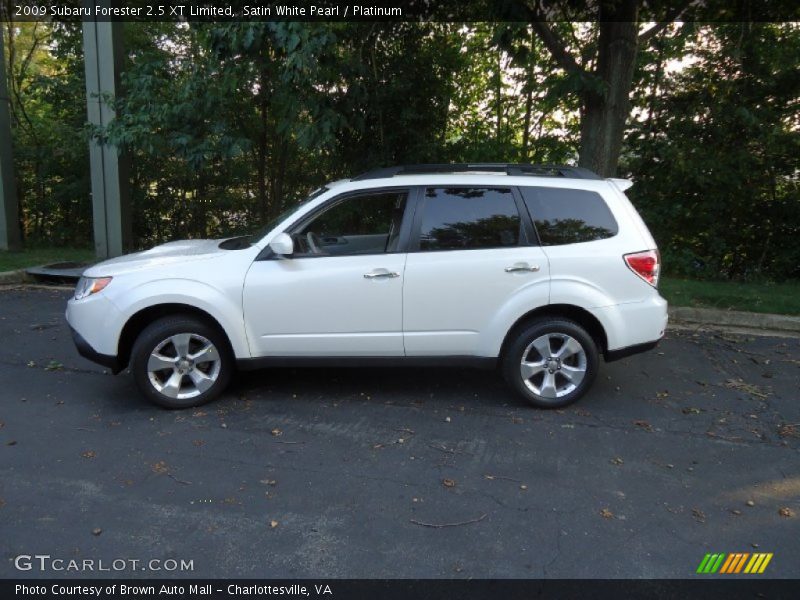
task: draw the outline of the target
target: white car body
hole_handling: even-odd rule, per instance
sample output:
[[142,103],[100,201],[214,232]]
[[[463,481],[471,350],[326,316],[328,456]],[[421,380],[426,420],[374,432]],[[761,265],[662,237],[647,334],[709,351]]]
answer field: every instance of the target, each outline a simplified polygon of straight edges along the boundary
[[[657,249],[654,239],[623,192],[625,182],[618,180],[542,177],[479,172],[464,174],[423,174],[337,182],[283,220],[247,249],[221,250],[218,240],[179,241],[102,262],[87,269],[84,278],[114,278],[101,292],[68,302],[67,319],[84,354],[117,370],[124,368],[132,341],[129,328],[145,312],[186,308],[214,319],[227,338],[239,366],[280,364],[279,359],[326,358],[453,358],[497,360],[510,329],[532,311],[548,307],[564,307],[590,314],[602,328],[602,350],[608,357],[655,342],[663,336],[667,321],[666,303],[657,290],[632,271],[622,258],[625,253]],[[469,185],[477,187],[563,187],[598,192],[620,227],[613,237],[589,242],[548,246],[534,244],[500,248],[396,253],[258,260],[277,236],[334,199],[349,192],[390,187],[410,189]],[[385,271],[398,276],[369,278],[364,275]],[[518,264],[535,270],[506,272]]]

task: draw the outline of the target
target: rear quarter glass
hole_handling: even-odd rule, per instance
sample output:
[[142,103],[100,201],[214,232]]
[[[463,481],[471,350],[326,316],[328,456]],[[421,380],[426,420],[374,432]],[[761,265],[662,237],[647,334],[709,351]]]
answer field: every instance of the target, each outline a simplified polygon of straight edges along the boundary
[[632,224],[637,230],[642,239],[644,245],[638,250],[646,250],[657,249],[656,243],[649,229],[639,213],[633,204],[624,192],[614,183],[610,181],[610,191],[619,205],[629,216]]
[[[618,190],[607,183],[603,188],[592,190],[557,187],[531,186],[521,187],[520,191],[534,222],[543,220],[537,212],[549,210],[551,214],[561,213],[570,235],[551,235],[547,240],[548,230],[543,231],[542,247],[548,258],[551,270],[551,304],[573,304],[587,308],[601,307],[646,300],[653,292],[651,287],[630,271],[623,258],[624,254],[648,249],[647,242],[643,237],[637,224],[633,222],[632,208],[627,208],[617,196]],[[543,229],[540,222],[537,229]]]

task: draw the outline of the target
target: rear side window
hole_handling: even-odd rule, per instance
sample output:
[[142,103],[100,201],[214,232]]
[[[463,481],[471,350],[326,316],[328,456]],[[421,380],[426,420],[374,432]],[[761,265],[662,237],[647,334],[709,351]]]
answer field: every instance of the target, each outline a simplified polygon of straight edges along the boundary
[[525,204],[535,224],[542,245],[560,245],[599,240],[612,237],[618,233],[618,225],[602,197],[596,192],[572,189],[531,187],[521,187],[520,190]]
[[515,246],[520,243],[521,227],[521,219],[510,188],[426,188],[421,229],[420,250],[425,251],[479,249]]

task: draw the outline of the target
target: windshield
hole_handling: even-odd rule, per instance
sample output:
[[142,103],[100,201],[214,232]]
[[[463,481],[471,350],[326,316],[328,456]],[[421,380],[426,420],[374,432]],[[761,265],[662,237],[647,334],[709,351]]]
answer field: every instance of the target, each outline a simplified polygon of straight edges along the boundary
[[309,202],[328,191],[329,188],[324,186],[314,190],[302,201],[289,207],[277,216],[250,234],[235,237],[224,240],[219,246],[222,249],[243,249],[257,242],[281,222]]

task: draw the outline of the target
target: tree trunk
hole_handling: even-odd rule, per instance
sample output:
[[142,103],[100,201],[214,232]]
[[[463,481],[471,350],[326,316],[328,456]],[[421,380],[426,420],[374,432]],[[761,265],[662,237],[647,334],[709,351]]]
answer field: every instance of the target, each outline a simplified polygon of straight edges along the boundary
[[498,51],[497,54],[497,61],[494,79],[496,102],[495,109],[496,131],[495,136],[499,148],[501,142],[502,126],[502,53]]
[[523,127],[523,135],[521,153],[521,162],[528,162],[529,158],[529,152],[531,116],[533,106],[534,68],[534,51],[535,47],[534,34],[535,33],[531,32],[530,39],[530,50],[526,67],[525,92],[525,109]]
[[260,86],[258,97],[260,124],[257,146],[257,180],[259,216],[262,223],[266,223],[268,215],[268,204],[266,174],[267,160],[268,125],[268,104],[267,89],[268,81],[266,65],[266,57],[262,56],[259,82]]
[[637,11],[635,0],[627,0],[614,7],[613,14],[607,14],[599,25],[598,51],[597,64],[594,74],[602,84],[602,89],[584,92],[581,119],[581,137],[579,165],[590,169],[606,178],[615,174],[623,140],[626,123],[630,113],[630,94],[638,46],[638,26],[636,21]]

